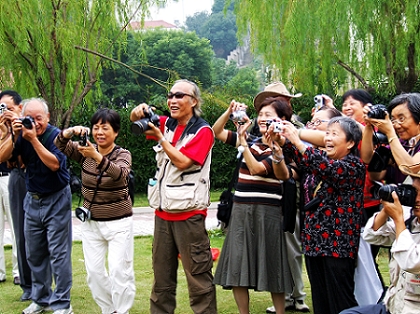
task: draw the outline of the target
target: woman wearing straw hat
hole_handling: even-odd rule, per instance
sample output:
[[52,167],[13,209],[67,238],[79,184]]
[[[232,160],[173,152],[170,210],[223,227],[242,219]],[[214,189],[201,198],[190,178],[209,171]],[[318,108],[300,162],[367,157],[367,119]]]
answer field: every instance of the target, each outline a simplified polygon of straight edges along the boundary
[[272,155],[266,134],[268,121],[291,120],[292,110],[288,102],[280,97],[271,97],[257,103],[256,108],[258,115],[257,121],[262,137],[251,142],[246,131],[251,122],[246,115],[239,125],[236,133],[224,128],[232,112],[243,109],[245,105],[232,101],[229,107],[214,124],[213,129],[217,138],[227,144],[237,147],[243,152],[243,157],[233,201],[232,215],[225,241],[215,274],[214,283],[232,290],[240,314],[249,314],[249,294],[248,289],[270,292],[277,313],[284,313],[285,294],[292,291],[293,284],[287,260],[286,246],[284,233],[281,229],[282,223],[282,214],[281,199],[282,189],[280,181],[273,172],[273,163],[281,162]]

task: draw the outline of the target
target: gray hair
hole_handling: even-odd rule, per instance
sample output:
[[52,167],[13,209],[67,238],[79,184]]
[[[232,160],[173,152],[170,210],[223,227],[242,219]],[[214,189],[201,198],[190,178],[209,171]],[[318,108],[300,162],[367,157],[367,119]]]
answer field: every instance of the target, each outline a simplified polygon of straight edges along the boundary
[[334,117],[329,121],[328,126],[330,126],[335,123],[338,123],[345,134],[347,142],[348,141],[353,141],[355,145],[351,148],[350,152],[353,154],[357,154],[358,149],[358,145],[362,138],[362,132],[359,125],[358,124],[355,120],[348,117],[341,116],[339,117]]
[[406,104],[412,116],[416,123],[416,124],[420,123],[420,94],[418,93],[404,93],[399,95],[392,99],[387,109],[390,114],[392,113],[393,109],[399,105],[401,105]]
[[193,87],[192,94],[192,95],[197,101],[196,107],[195,105],[194,108],[194,115],[198,117],[202,114],[201,105],[203,104],[203,100],[201,97],[201,93],[199,88],[196,83],[193,82],[186,79],[179,79],[174,82],[174,85],[178,83],[185,82],[189,84]]
[[49,109],[47,104],[45,100],[43,98],[39,98],[33,97],[35,98],[24,99],[22,102],[23,106],[22,109],[22,113],[24,116],[26,108],[29,102],[33,101],[37,101],[41,103],[42,104],[44,108],[44,112],[47,114],[49,113]]

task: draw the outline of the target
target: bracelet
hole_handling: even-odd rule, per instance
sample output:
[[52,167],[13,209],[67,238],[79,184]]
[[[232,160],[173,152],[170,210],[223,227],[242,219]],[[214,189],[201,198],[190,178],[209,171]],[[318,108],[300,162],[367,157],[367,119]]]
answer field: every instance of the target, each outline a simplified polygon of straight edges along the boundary
[[272,158],[274,164],[279,164],[284,160],[284,156],[281,156],[283,157],[279,157],[281,158],[279,159]]
[[167,141],[165,137],[162,137],[162,138],[158,140],[158,144],[160,145],[164,142]]
[[389,138],[388,143],[391,144],[391,143],[394,139],[398,139],[398,137],[396,136],[392,136],[394,137]]
[[300,149],[299,152],[300,154],[304,154],[305,150],[306,152],[307,147],[308,146],[304,145],[304,148]]
[[284,155],[278,155],[273,152],[272,151],[272,156],[276,157],[276,158],[280,159],[284,158]]

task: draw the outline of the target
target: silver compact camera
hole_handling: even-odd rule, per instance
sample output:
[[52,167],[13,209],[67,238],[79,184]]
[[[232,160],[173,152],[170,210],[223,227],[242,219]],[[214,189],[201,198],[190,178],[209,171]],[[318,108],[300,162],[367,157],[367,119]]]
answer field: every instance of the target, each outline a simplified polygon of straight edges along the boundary
[[279,133],[283,132],[283,123],[281,122],[274,122],[273,125],[273,132],[275,133]]
[[233,111],[230,115],[230,119],[234,122],[237,122],[239,124],[243,124],[245,123],[245,119],[247,116],[246,111],[244,110],[235,110],[237,111]]
[[3,114],[6,110],[7,112],[7,105],[4,103],[0,103],[0,114]]
[[322,95],[316,95],[314,98],[315,105],[314,107],[317,112],[321,107],[323,107],[325,105],[324,102],[324,97],[323,99]]
[[91,219],[91,211],[88,209],[82,206],[81,207],[77,207],[75,210],[75,214],[78,219],[83,222],[84,222]]
[[283,131],[284,126],[282,122],[280,121],[267,120],[266,123],[267,129],[272,123],[273,125],[273,133],[282,133]]

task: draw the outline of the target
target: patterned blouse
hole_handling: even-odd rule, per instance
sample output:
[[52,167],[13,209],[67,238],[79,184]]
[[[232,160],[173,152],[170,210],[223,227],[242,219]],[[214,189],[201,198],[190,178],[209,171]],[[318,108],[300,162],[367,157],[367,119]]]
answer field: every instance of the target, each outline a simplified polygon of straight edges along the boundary
[[322,256],[327,256],[339,258],[356,258],[358,249],[361,229],[363,202],[364,198],[363,191],[366,170],[365,166],[360,158],[351,154],[339,160],[330,159],[324,151],[310,147],[302,154],[289,142],[283,148],[284,153],[293,153],[296,162],[303,176],[314,176],[313,182],[321,183],[316,195],[321,199],[320,205],[312,211],[306,211],[302,228],[302,245],[304,254],[311,257]]

